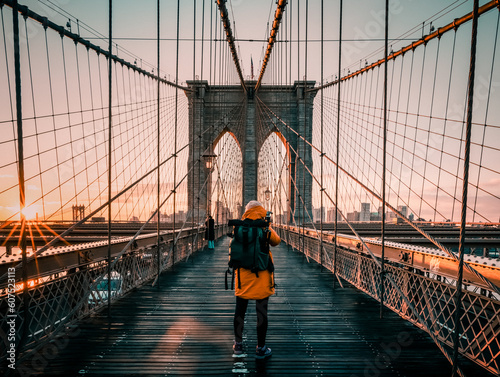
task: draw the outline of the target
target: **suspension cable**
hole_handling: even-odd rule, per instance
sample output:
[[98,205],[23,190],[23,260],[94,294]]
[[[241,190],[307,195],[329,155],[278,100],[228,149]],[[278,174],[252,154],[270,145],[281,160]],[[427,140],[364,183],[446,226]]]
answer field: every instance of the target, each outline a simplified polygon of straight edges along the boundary
[[[473,11],[465,16],[461,17],[429,34],[405,47],[404,47],[397,51],[392,53],[387,56],[387,61],[392,60],[401,55],[403,55],[407,52],[412,50],[421,45],[425,45],[432,39],[441,37],[446,31],[455,30],[460,26],[473,19]],[[385,63],[386,61],[385,57],[365,67],[341,77],[340,76],[335,80],[308,90],[314,91],[337,84],[337,82],[341,80],[343,81],[361,74]],[[500,0],[492,0],[478,8],[478,17],[500,5]]]
[[[412,221],[404,216],[400,211],[390,204],[386,202],[386,207],[390,209],[393,213],[411,226],[418,232],[430,241],[454,260],[458,261],[458,257],[425,230],[420,228]],[[464,266],[467,270],[478,278],[490,288],[497,293],[500,294],[500,288],[493,283],[476,270],[468,263],[464,261]],[[339,170],[360,186],[366,191],[381,202],[382,202],[381,196],[367,186],[341,166],[338,166]],[[300,134],[292,128],[266,106],[267,110],[275,116],[277,120],[281,123],[299,138],[305,140],[305,142],[311,146],[315,151],[320,152],[320,149],[307,140],[306,141],[304,136]],[[338,165],[334,160],[325,154],[325,158],[334,165]],[[342,212],[339,213],[343,216]]]
[[234,38],[231,27],[227,9],[225,4],[225,0],[217,0],[217,4],[219,8],[222,22],[223,22],[224,28],[226,32],[226,38],[230,48],[232,55],[234,63],[236,67],[240,82],[245,92],[247,92],[247,90],[240,65],[238,56],[234,42]]
[[385,0],[385,5],[385,54],[384,74],[383,95],[383,148],[382,155],[383,153],[382,174],[382,211],[381,234],[381,250],[380,289],[380,318],[383,318],[384,300],[384,286],[385,264],[385,204],[387,199],[386,196],[386,170],[387,148],[387,107],[388,109],[387,96],[388,66],[387,62],[388,50],[388,31],[389,9],[389,0]]
[[455,309],[455,316],[454,320],[455,324],[453,340],[453,358],[452,377],[456,376],[458,365],[458,359],[460,336],[462,305],[462,291],[465,243],[466,224],[469,174],[470,147],[473,110],[474,87],[477,38],[478,20],[478,0],[474,0],[473,9],[470,62],[467,92],[468,90],[468,96],[466,127],[464,156],[461,219],[459,242],[459,257],[458,274],[456,284]]
[[[335,241],[334,246],[334,274],[337,270],[337,260],[338,244],[337,240],[338,234],[338,216],[339,212],[338,205],[339,166],[339,162],[340,128],[340,119],[341,109],[340,105],[341,101],[341,82],[339,80],[337,90],[337,111],[336,144],[336,155],[335,159],[337,163],[335,166],[335,204],[334,237]],[[343,11],[343,0],[340,0],[339,17],[339,28],[338,71],[338,77],[341,78],[342,56],[342,33]],[[324,155],[324,151],[320,153]]]
[[276,10],[273,24],[268,41],[268,44],[264,59],[263,60],[258,80],[255,87],[255,92],[260,88],[263,77],[268,63],[270,58],[271,52],[273,48],[278,32],[281,21],[285,8],[287,4],[287,0],[279,0]]
[[[107,174],[108,184],[107,190],[108,194],[107,213],[108,211],[108,236],[107,259],[107,272],[108,278],[107,285],[108,301],[107,299],[108,318],[111,314],[111,248],[112,226],[112,220],[111,216],[112,212],[111,204],[112,188],[112,178],[111,174],[112,166],[112,75],[113,61],[110,56],[108,62],[108,152],[108,170]],[[112,54],[112,4],[113,0],[109,0],[108,9],[108,25],[109,29],[108,34],[109,42],[108,46],[110,55]]]

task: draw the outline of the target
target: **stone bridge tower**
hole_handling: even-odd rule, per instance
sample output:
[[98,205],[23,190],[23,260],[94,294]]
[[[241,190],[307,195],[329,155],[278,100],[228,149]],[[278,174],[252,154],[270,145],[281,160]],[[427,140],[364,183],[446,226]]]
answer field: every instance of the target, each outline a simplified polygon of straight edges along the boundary
[[[185,91],[189,101],[189,136],[190,144],[188,170],[193,166],[193,162],[200,160],[200,164],[195,166],[195,176],[201,175],[193,181],[192,173],[188,175],[189,208],[191,208],[192,200],[199,201],[200,208],[207,208],[207,193],[211,192],[210,185],[203,185],[210,171],[205,166],[203,155],[213,154],[216,143],[225,132],[232,132],[242,151],[243,177],[242,208],[248,201],[257,199],[257,182],[258,158],[261,147],[272,132],[279,132],[275,125],[282,131],[279,135],[287,148],[289,155],[288,200],[296,221],[299,221],[299,211],[303,200],[308,212],[312,215],[312,177],[303,169],[302,159],[307,167],[312,172],[312,148],[298,136],[294,131],[312,143],[312,130],[313,102],[316,91],[309,91],[314,87],[315,81],[297,81],[291,86],[261,86],[256,96],[253,92],[256,81],[246,81],[247,93],[243,91],[241,85],[227,86],[208,85],[207,81],[187,81],[190,91]],[[260,101],[275,114],[264,127],[258,127],[258,116]],[[300,195],[291,182],[296,182],[301,189]],[[200,210],[200,222],[206,217],[205,211]]]

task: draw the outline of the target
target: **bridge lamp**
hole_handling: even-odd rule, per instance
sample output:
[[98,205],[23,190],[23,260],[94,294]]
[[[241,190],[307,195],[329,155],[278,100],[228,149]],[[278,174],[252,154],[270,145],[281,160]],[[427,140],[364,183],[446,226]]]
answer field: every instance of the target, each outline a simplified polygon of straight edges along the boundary
[[265,195],[265,199],[267,203],[270,199],[271,195],[271,190],[270,192],[269,188],[267,188],[264,193]]
[[205,164],[207,169],[210,170],[212,170],[213,166],[213,160],[218,156],[214,154],[203,154],[202,156],[205,160]]

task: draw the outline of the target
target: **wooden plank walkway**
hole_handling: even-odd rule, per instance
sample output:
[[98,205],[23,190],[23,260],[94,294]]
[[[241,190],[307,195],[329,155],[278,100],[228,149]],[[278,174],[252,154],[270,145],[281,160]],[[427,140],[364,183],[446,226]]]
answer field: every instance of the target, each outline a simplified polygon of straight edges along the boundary
[[[59,376],[249,376],[388,376],[450,376],[451,367],[427,335],[389,311],[383,320],[378,319],[379,304],[351,287],[332,289],[333,278],[330,272],[321,270],[315,262],[308,264],[302,256],[282,245],[274,249],[278,295],[270,298],[268,344],[273,350],[273,356],[266,361],[255,361],[256,331],[255,305],[250,304],[246,322],[244,344],[248,353],[246,357],[236,358],[232,357],[232,317],[234,309],[234,292],[224,290],[224,275],[227,258],[228,238],[218,242],[215,251],[200,252],[171,271],[162,275],[160,288],[145,286],[126,296],[112,307],[112,318],[108,319],[105,311],[85,320],[42,357],[28,361],[25,366],[34,375]],[[467,361],[463,367],[469,376],[485,376],[489,374]]]

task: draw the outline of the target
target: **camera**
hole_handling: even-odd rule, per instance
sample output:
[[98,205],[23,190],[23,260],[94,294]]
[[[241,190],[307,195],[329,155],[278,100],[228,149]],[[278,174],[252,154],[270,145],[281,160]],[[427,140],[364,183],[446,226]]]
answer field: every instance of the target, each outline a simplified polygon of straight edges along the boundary
[[266,215],[265,220],[270,223],[271,221],[272,223],[271,217],[272,213],[271,211],[267,211]]

